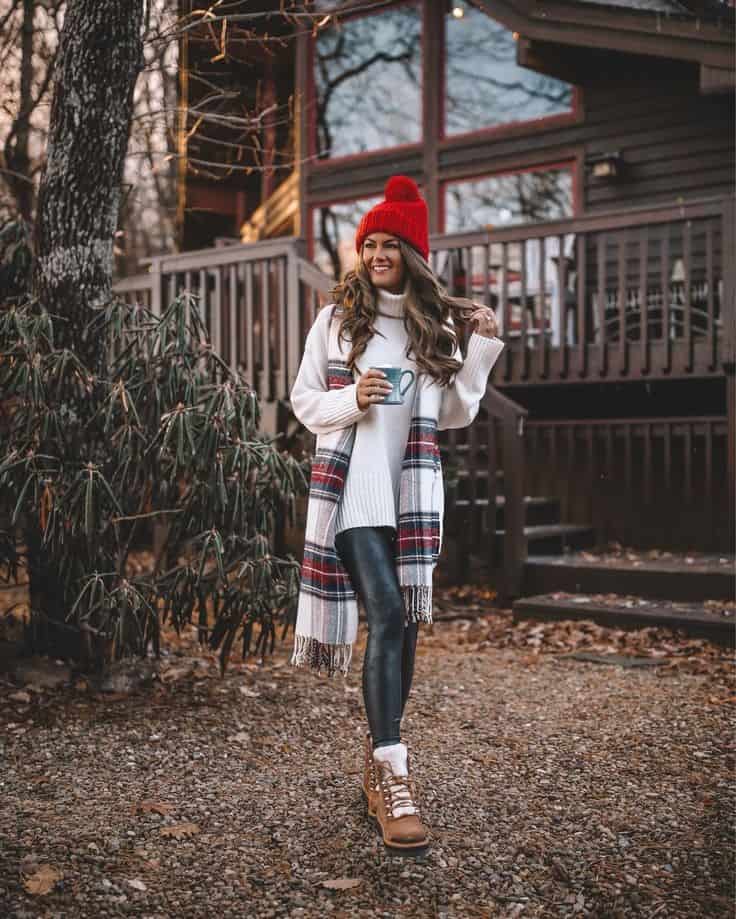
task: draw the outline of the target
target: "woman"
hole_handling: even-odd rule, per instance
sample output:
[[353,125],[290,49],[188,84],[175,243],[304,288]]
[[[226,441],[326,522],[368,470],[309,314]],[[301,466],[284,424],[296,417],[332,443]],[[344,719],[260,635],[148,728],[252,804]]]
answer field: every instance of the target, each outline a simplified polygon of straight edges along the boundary
[[[477,413],[491,369],[503,347],[492,309],[448,296],[427,264],[429,251],[427,207],[412,179],[397,175],[387,182],[384,199],[363,217],[356,235],[357,265],[333,291],[334,303],[320,311],[307,336],[304,355],[290,396],[293,413],[317,438],[310,485],[293,663],[347,673],[357,629],[359,603],[369,626],[362,673],[362,691],[370,730],[366,738],[364,788],[370,815],[378,819],[386,846],[398,850],[421,850],[428,844],[409,774],[407,746],[401,741],[400,726],[413,675],[418,622],[432,622],[432,574],[441,550],[444,496],[437,430],[468,426]],[[393,388],[377,364],[406,370],[403,403],[382,404]],[[454,327],[467,322],[473,326],[464,362]]]

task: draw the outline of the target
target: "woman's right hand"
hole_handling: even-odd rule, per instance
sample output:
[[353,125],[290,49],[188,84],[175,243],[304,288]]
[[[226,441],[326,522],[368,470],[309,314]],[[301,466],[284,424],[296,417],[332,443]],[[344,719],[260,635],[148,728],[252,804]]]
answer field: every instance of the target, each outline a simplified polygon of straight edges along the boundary
[[393,388],[383,372],[377,369],[371,368],[362,374],[357,384],[357,389],[356,394],[358,407],[362,410],[366,410],[371,404],[383,402],[387,394],[391,392]]

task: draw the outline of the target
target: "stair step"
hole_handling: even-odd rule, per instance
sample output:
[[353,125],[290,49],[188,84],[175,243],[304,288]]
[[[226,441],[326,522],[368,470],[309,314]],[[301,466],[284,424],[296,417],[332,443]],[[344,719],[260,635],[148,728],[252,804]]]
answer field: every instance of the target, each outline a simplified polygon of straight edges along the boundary
[[[526,496],[524,500],[525,516],[525,523],[530,526],[539,525],[549,525],[559,522],[560,510],[560,504],[559,499],[550,497]],[[473,504],[482,509],[485,518],[489,502],[487,497],[477,497],[474,502],[469,498],[455,498],[455,506],[467,512]],[[494,529],[503,529],[505,524],[505,495],[496,495],[496,519]]]
[[584,562],[575,556],[568,555],[528,555],[525,565],[522,590],[524,594],[540,594],[551,591],[558,591],[632,594],[642,597],[668,599],[681,601],[732,600],[736,598],[736,582],[731,565],[723,570],[694,565],[671,566],[645,561],[639,568],[622,560],[621,564]]
[[[475,476],[480,479],[488,479],[488,471],[487,467],[481,467],[475,470]],[[461,469],[456,472],[455,477],[459,479],[468,479],[471,475],[471,471],[468,469]],[[502,469],[496,469],[495,471],[497,479],[502,479],[504,474]]]
[[558,523],[524,527],[524,533],[530,553],[539,555],[558,554],[567,550],[584,548],[594,546],[596,539],[596,534],[594,528],[584,525]]
[[619,598],[601,599],[580,594],[565,594],[555,593],[527,597],[514,601],[512,608],[514,620],[531,619],[554,620],[591,620],[603,626],[620,628],[663,627],[683,629],[689,634],[707,638],[722,644],[732,646],[736,635],[733,618],[705,610],[701,603],[682,603],[672,604],[666,600],[633,600],[623,595]]

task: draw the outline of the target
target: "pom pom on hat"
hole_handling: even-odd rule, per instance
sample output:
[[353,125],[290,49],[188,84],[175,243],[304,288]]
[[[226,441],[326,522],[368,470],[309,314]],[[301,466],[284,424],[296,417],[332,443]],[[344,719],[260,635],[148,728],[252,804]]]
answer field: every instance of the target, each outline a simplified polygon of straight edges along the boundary
[[364,239],[372,232],[382,232],[397,236],[415,248],[426,261],[429,254],[428,225],[428,215],[426,203],[421,196],[417,185],[410,177],[400,175],[390,177],[384,188],[385,200],[374,206],[362,219],[356,234],[356,251],[360,252]]
[[419,189],[416,183],[408,177],[400,175],[390,177],[385,186],[384,195],[386,201],[415,201],[420,199]]

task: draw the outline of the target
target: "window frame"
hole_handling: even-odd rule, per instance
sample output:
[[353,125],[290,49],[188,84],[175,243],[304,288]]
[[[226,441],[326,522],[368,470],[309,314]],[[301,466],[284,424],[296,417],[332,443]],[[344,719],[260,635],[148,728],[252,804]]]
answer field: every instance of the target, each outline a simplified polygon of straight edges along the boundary
[[[445,233],[445,186],[452,182],[551,167],[571,168],[573,180],[573,217],[585,212],[584,165],[584,146],[579,138],[565,136],[566,129],[585,124],[584,88],[573,83],[572,109],[568,112],[488,127],[463,134],[444,135],[444,121],[445,11],[433,0],[420,0],[422,17],[421,47],[422,61],[422,143],[402,145],[317,160],[310,144],[316,144],[316,104],[305,105],[302,123],[308,155],[303,165],[303,212],[309,253],[313,253],[313,212],[315,208],[381,195],[387,177],[398,171],[410,175],[421,185],[430,210],[430,235]],[[306,99],[314,104],[314,37],[306,34],[303,38]],[[425,54],[439,46],[440,68],[428,67]],[[527,147],[531,138],[536,139],[533,147],[513,153],[513,141],[518,138]],[[350,15],[346,9],[344,18],[368,15],[362,12]]]
[[[554,218],[556,222],[579,217],[581,186],[580,188],[581,161],[582,155],[572,155],[562,159],[544,160],[516,167],[509,165],[498,169],[477,171],[467,175],[455,176],[440,179],[438,199],[439,207],[438,224],[441,228],[439,233],[481,231],[483,227],[466,228],[461,230],[448,231],[446,227],[447,205],[447,188],[451,185],[499,176],[511,176],[530,172],[549,171],[555,170],[560,171],[566,170],[570,172],[571,180],[571,213],[569,217]],[[534,226],[544,221],[531,221],[524,224],[517,223],[504,225],[504,230],[508,226]]]
[[318,151],[317,101],[316,78],[316,36],[310,36],[307,51],[307,69],[308,75],[307,98],[307,122],[308,154],[311,160],[311,169],[315,171],[324,170],[334,164],[343,165],[376,157],[383,157],[388,153],[420,151],[423,146],[424,124],[424,112],[427,102],[424,81],[424,56],[426,52],[425,32],[427,13],[427,0],[398,0],[385,8],[373,11],[362,11],[350,13],[349,7],[341,17],[342,23],[380,15],[403,6],[413,6],[418,10],[420,21],[419,95],[420,105],[419,119],[421,134],[419,141],[336,156],[320,157]]
[[[446,130],[447,49],[446,27],[448,13],[439,13],[442,17],[440,33],[440,57],[438,103],[438,129],[437,144],[440,152],[450,149],[455,145],[464,146],[470,141],[489,141],[524,135],[551,128],[576,124],[582,121],[584,115],[582,93],[579,86],[572,84],[572,94],[571,107],[568,111],[531,119],[522,119],[495,125],[491,125],[466,132],[448,134]],[[484,10],[475,7],[480,12],[511,33],[516,42],[519,38],[518,34],[504,25]]]

